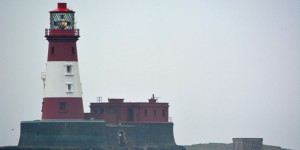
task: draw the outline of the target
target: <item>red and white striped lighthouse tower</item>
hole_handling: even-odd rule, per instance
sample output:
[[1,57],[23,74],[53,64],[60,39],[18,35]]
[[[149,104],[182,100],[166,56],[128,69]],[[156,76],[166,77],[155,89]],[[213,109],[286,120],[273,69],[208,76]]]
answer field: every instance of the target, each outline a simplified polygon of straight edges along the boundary
[[82,98],[82,91],[79,73],[77,51],[76,42],[79,37],[79,29],[75,29],[74,11],[68,9],[66,3],[58,3],[58,8],[50,12],[50,29],[46,29],[45,36],[49,42],[48,53],[48,57],[46,67],[46,72],[42,74],[42,78],[44,82],[44,90],[42,112],[42,119],[83,119],[84,117]]

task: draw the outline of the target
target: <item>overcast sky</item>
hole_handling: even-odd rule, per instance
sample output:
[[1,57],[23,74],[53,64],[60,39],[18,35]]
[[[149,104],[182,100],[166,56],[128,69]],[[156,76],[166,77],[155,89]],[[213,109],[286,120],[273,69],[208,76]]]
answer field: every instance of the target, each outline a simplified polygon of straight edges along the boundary
[[[77,43],[85,113],[89,111],[89,102],[96,102],[96,97],[101,96],[106,101],[108,97],[113,98],[123,98],[128,102],[146,102],[153,93],[160,97],[159,102],[170,102],[170,115],[174,123],[174,131],[177,144],[191,144],[215,142],[231,143],[233,137],[253,137],[264,138],[264,144],[280,146],[287,148],[300,149],[300,15],[300,0],[294,0],[125,0],[91,0],[87,1],[77,0],[67,0],[68,7],[76,11],[77,26],[80,30],[80,39]],[[49,11],[55,9],[59,0],[28,0],[24,1],[10,0],[0,0],[0,7],[0,102],[0,146],[17,144],[19,139],[21,121],[27,121],[41,118],[42,91],[42,81],[39,76],[46,68],[47,49],[48,43],[44,36],[44,30],[49,27]]]

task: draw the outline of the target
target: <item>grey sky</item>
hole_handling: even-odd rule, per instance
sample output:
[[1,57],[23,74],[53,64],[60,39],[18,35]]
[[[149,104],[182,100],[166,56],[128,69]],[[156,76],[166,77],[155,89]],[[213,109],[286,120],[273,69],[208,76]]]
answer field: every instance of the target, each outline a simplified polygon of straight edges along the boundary
[[[300,30],[300,1],[296,0],[196,0],[135,0],[121,1],[109,0],[71,1],[67,0],[68,7],[76,11],[77,26],[80,30],[81,37],[78,43],[79,63],[85,112],[89,112],[89,103],[96,101],[96,96],[102,96],[105,101],[108,97],[123,98],[127,101],[146,101],[153,93],[160,97],[159,102],[170,102],[170,114],[174,123],[175,137],[177,144],[190,144],[214,142],[230,143],[233,137],[257,137],[264,138],[264,144],[280,146],[295,149],[300,149]],[[20,121],[41,119],[42,83],[39,73],[46,70],[47,41],[44,37],[44,29],[49,27],[49,11],[56,7],[58,0],[28,0],[24,1],[10,0],[0,0],[0,16],[1,20],[0,31],[0,103],[0,146],[17,144],[19,136]]]

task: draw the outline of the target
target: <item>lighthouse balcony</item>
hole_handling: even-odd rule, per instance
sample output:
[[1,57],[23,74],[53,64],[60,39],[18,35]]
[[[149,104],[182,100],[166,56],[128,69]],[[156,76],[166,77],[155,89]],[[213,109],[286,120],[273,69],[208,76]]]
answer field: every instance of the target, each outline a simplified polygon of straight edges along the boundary
[[67,29],[63,30],[59,29],[45,29],[45,34],[46,38],[48,36],[79,36],[79,29]]

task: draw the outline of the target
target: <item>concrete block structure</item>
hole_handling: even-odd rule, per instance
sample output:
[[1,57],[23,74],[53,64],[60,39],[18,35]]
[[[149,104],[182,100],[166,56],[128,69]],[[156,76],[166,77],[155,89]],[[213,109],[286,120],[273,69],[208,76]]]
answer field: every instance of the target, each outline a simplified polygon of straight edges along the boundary
[[167,149],[183,149],[182,147],[176,146],[173,134],[173,124],[171,123],[164,124],[158,123],[146,123],[114,124],[108,124],[104,121],[96,120],[50,120],[46,121],[23,121],[21,124],[21,136],[19,142],[19,146],[37,146],[60,147],[68,146],[92,149],[134,149],[150,147],[154,147],[158,149],[161,147],[170,147]]
[[263,138],[233,138],[233,150],[263,150]]

